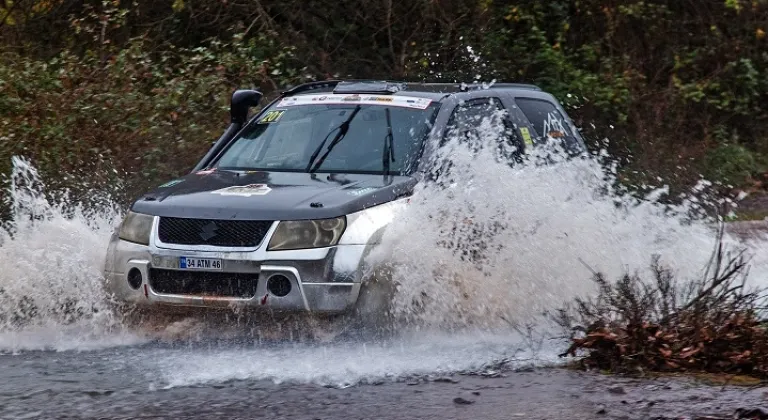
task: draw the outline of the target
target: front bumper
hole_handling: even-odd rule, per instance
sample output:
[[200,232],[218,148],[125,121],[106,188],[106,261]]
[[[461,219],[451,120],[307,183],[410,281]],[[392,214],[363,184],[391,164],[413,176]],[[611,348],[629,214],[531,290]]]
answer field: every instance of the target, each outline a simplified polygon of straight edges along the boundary
[[[136,244],[119,239],[116,234],[111,238],[105,265],[105,287],[117,300],[145,306],[230,307],[249,307],[280,311],[329,313],[342,313],[352,308],[358,297],[363,268],[362,263],[366,245],[346,244],[326,248],[286,251],[266,251],[264,246],[250,250],[225,250],[191,246],[160,244],[156,235],[156,219],[149,246]],[[178,269],[180,257],[221,259],[221,270],[195,270],[194,275],[204,279],[207,273],[223,280],[229,276],[241,278],[254,283],[247,288],[247,292],[224,296],[220,293],[185,292],[182,287],[178,292],[169,293],[166,286],[161,285],[161,277],[166,278],[184,277],[191,272]],[[277,275],[284,276],[291,284],[280,293],[274,294],[267,286],[268,280]],[[266,244],[274,229],[274,225],[265,239]]]

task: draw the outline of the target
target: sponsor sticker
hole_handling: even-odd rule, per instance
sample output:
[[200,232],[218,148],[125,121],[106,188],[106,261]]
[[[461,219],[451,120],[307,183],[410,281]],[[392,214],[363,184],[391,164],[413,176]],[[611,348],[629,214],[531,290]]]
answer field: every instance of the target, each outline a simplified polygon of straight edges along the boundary
[[296,105],[297,99],[299,98],[295,97],[286,97],[288,98],[284,98],[275,106],[278,107],[286,107]]
[[360,196],[373,192],[377,190],[377,188],[369,187],[365,187],[367,188],[362,188],[349,191],[349,194],[355,196]]
[[559,114],[553,111],[548,114],[547,118],[544,122],[544,126],[543,131],[548,137],[555,138],[561,138],[565,137],[566,128],[563,121]]
[[277,121],[281,118],[285,111],[286,110],[273,110],[268,112],[257,122],[261,124],[272,123],[278,122]]
[[259,196],[268,194],[271,190],[266,184],[250,184],[248,185],[227,187],[216,191],[212,191],[213,194],[217,194],[227,196],[235,196],[250,197],[255,195],[259,195]]
[[528,128],[526,127],[521,127],[520,130],[525,144],[529,146],[533,144],[532,138]]
[[375,97],[370,97],[366,98],[367,100],[371,101],[389,103],[395,102],[394,101],[393,97],[379,96],[373,96]]
[[185,181],[183,180],[185,179],[177,179],[168,182],[159,186],[159,188],[168,188],[179,184]]
[[416,109],[425,109],[432,103],[432,99],[397,95],[387,96],[362,96],[358,94],[312,94],[283,98],[276,106],[280,108],[294,106],[318,104],[346,104],[353,103],[367,105],[383,105]]
[[553,130],[548,133],[548,137],[555,138],[561,138],[565,137],[565,134],[561,131],[557,130]]

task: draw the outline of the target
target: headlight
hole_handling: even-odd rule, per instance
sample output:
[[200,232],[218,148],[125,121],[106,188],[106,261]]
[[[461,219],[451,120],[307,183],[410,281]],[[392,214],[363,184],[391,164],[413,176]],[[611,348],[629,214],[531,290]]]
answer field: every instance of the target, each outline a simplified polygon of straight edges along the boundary
[[154,217],[149,215],[131,212],[129,211],[122,223],[119,230],[119,238],[128,241],[144,245],[148,245],[151,230]]
[[289,250],[315,248],[327,247],[337,244],[346,226],[346,217],[318,220],[294,221],[283,221],[279,222],[278,226],[268,245],[268,250]]

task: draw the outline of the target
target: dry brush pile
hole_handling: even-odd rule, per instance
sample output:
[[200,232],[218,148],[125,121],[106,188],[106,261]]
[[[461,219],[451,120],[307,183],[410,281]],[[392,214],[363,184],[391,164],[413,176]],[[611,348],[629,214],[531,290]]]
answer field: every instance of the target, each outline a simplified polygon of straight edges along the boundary
[[601,273],[595,273],[594,279],[599,289],[597,296],[591,299],[576,299],[574,303],[558,311],[554,318],[559,325],[568,329],[571,335],[571,345],[560,357],[584,355],[579,361],[582,367],[623,373],[664,372],[701,372],[748,375],[768,379],[768,323],[764,311],[764,289],[748,287],[747,281],[749,262],[743,251],[731,253],[724,248],[722,229],[718,236],[717,246],[701,278],[682,282],[677,280],[670,269],[661,265],[657,256],[652,261],[653,280],[649,282],[636,275],[625,275],[612,284]]

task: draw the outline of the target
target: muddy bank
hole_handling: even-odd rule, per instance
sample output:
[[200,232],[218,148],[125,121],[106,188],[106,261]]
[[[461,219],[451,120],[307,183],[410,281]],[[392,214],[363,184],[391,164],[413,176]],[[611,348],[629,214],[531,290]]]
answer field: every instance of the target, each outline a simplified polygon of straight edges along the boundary
[[726,224],[726,232],[736,236],[742,239],[757,238],[768,236],[768,221],[764,220],[755,220],[753,221],[744,221],[730,222]]

